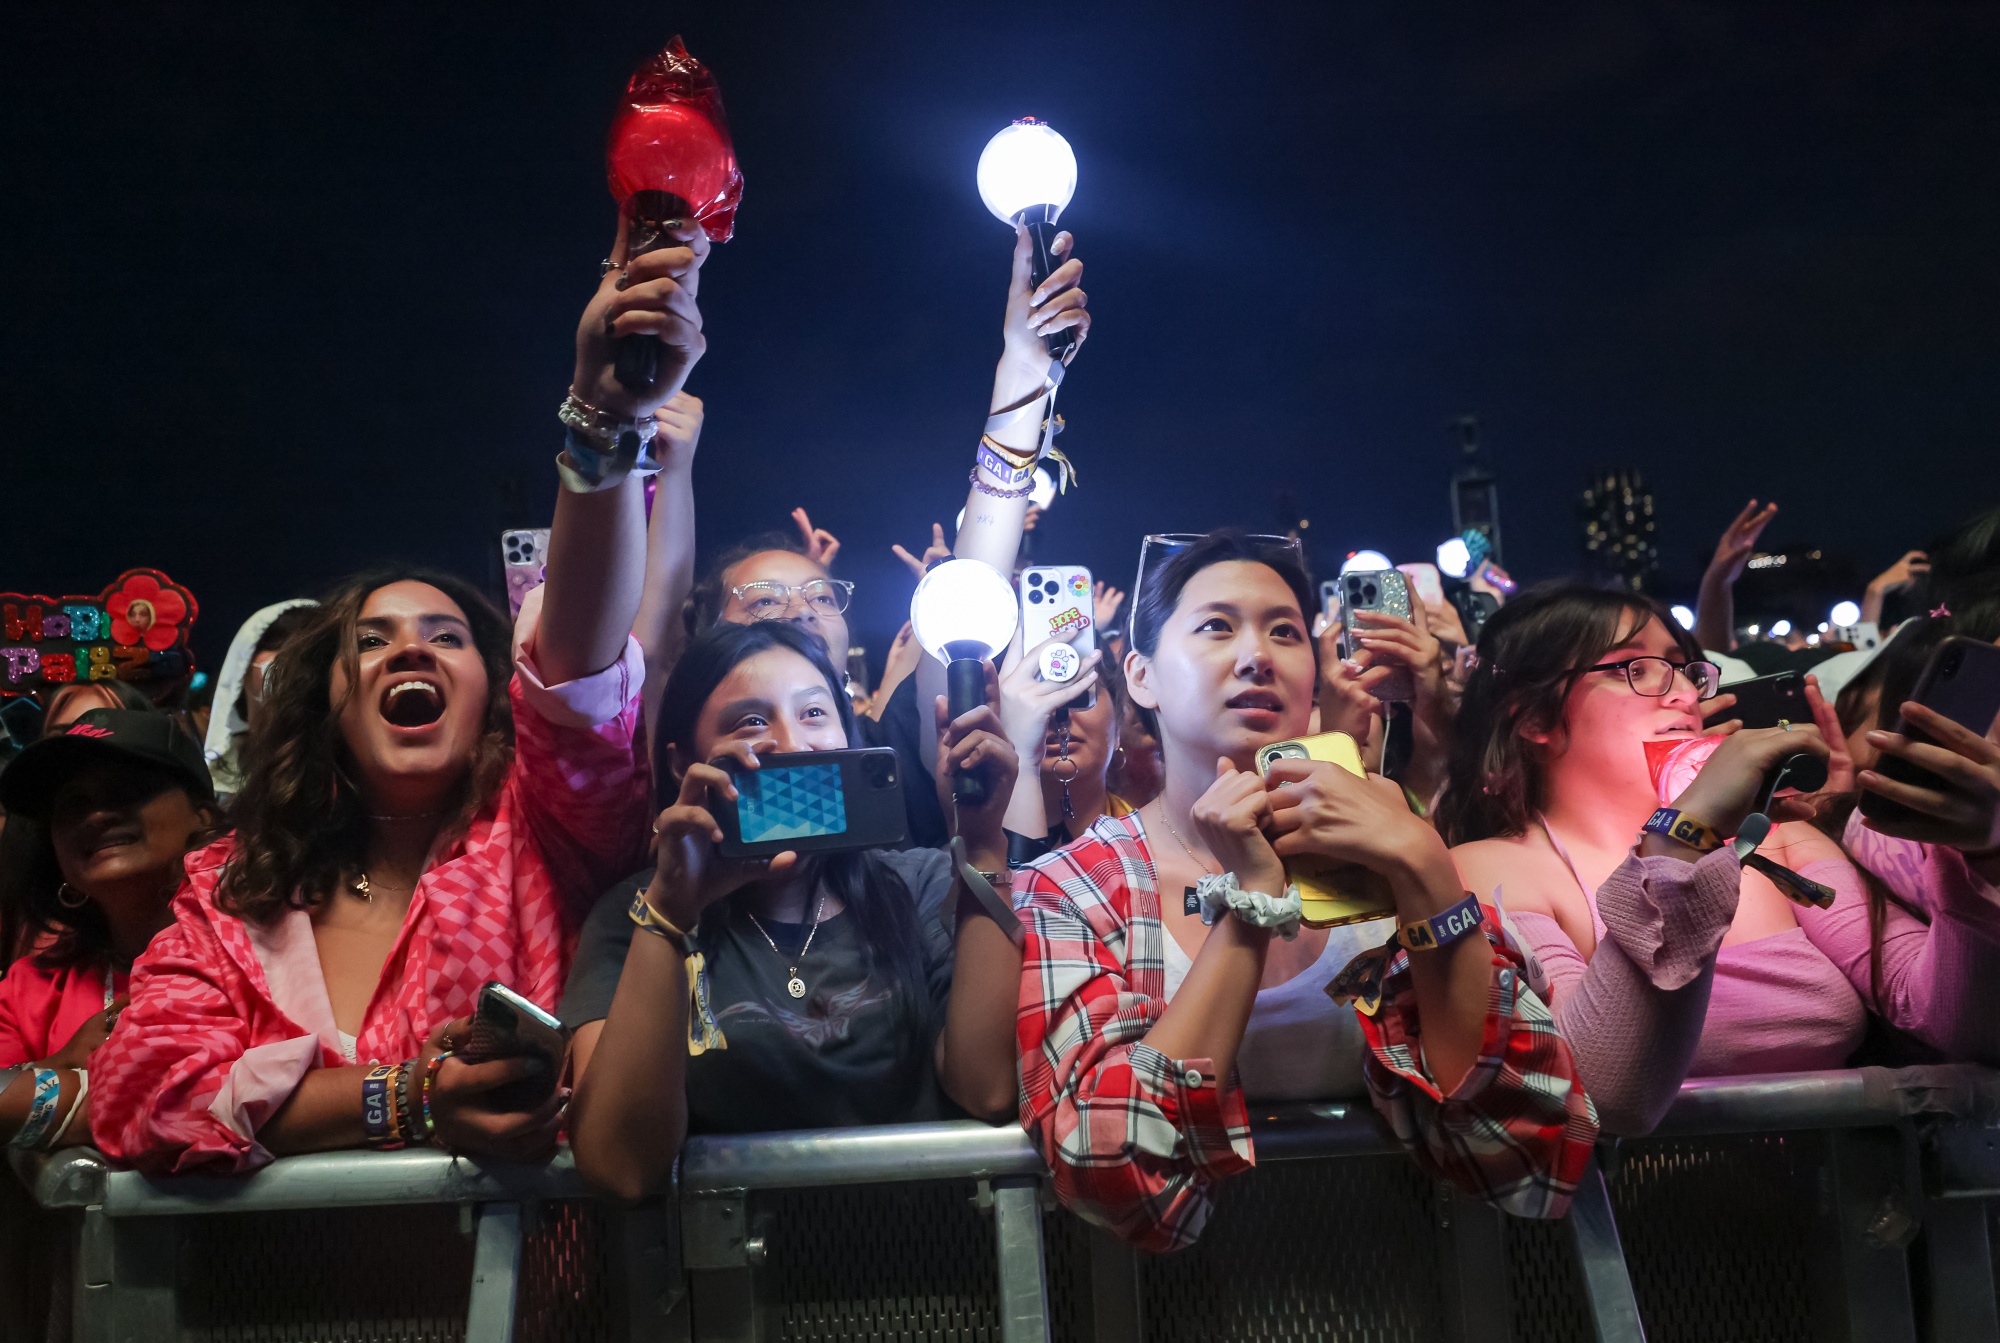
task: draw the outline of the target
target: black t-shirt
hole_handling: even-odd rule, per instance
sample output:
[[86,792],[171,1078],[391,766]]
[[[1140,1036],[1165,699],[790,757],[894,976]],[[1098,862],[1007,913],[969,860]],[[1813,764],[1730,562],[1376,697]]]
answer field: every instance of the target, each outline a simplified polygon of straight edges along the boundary
[[910,846],[914,848],[941,848],[949,843],[950,835],[930,770],[924,765],[922,732],[917,700],[916,677],[913,673],[899,684],[884,707],[880,722],[862,717],[858,724],[866,746],[889,746],[897,751],[903,777]]
[[[762,921],[780,955],[734,901],[727,902],[726,919],[706,919],[694,943],[707,962],[709,1005],[728,1045],[687,1059],[689,1132],[704,1133],[870,1125],[962,1117],[937,1085],[933,1056],[952,976],[951,877],[947,856],[935,850],[873,851],[867,857],[900,877],[916,904],[927,1001],[906,1006],[883,971],[869,971],[852,917],[845,913],[824,919],[803,959],[796,956],[810,925]],[[633,896],[651,877],[648,871],[625,881],[604,895],[586,921],[559,1012],[571,1027],[607,1016],[635,927],[628,916]],[[807,987],[805,998],[793,999],[785,989],[794,963]]]

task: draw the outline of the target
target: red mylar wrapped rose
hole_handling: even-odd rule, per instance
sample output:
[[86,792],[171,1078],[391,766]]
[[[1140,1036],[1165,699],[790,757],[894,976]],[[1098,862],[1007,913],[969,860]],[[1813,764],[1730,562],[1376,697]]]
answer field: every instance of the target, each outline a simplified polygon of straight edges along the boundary
[[1644,747],[1657,795],[1662,805],[1671,804],[1692,782],[1708,759],[1723,742],[1722,736],[1677,740],[1659,739],[1645,741]]
[[[640,66],[629,81],[624,102],[612,126],[607,149],[607,173],[610,190],[625,212],[636,220],[690,217],[701,223],[712,241],[724,242],[730,239],[743,186],[714,75],[674,37],[663,51]],[[642,197],[649,192],[672,198],[664,201]]]

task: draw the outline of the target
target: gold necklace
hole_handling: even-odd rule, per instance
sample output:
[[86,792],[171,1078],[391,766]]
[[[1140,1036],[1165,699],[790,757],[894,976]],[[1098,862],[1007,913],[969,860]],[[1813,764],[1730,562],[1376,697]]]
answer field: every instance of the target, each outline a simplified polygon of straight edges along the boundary
[[[820,924],[824,906],[824,896],[822,892],[816,901],[813,920],[795,963],[789,965],[789,976],[786,986],[788,994],[795,999],[804,999],[808,987],[799,975],[798,963],[802,963]],[[786,959],[768,932],[754,914],[745,908],[745,913],[770,946],[774,954],[782,961]]]
[[[1161,820],[1173,837],[1193,863],[1209,875],[1220,875],[1219,869],[1212,869],[1198,857],[1172,824],[1163,794],[1159,800]],[[1196,886],[1185,886],[1183,892],[1183,913],[1195,916],[1201,912],[1201,905]]]
[[372,887],[367,873],[364,869],[359,875],[359,879],[350,885],[350,891],[372,905]]

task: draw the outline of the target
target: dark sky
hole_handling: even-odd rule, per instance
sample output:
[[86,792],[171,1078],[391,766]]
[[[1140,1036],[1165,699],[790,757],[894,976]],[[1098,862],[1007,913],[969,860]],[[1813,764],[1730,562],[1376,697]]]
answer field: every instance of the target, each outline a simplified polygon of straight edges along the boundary
[[1071,212],[1099,325],[1061,398],[1084,487],[1050,514],[1037,553],[1128,582],[1142,532],[1275,523],[1277,491],[1293,488],[1323,555],[1365,544],[1417,560],[1448,531],[1449,419],[1476,412],[1500,478],[1510,568],[1536,578],[1577,565],[1576,494],[1591,469],[1637,465],[1657,489],[1670,596],[1691,581],[1717,530],[1752,493],[1784,504],[1769,541],[1815,540],[1871,572],[2000,493],[2000,10],[1988,4],[1564,5],[1077,6],[777,5],[43,6],[11,16],[0,62],[0,436],[7,463],[0,588],[94,592],[127,565],[162,566],[204,602],[197,646],[211,666],[248,610],[390,556],[497,578],[497,531],[546,520],[573,330],[615,223],[602,178],[602,135],[630,67],[677,30],[720,77],[748,184],[736,240],[713,256],[702,289],[711,351],[690,382],[711,412],[696,471],[704,554],[803,505],[847,543],[841,562],[877,657],[908,596],[888,549],[957,511],[992,372],[1009,236],[978,204],[971,172],[983,140],[1014,115],[1045,116],[1076,146],[1082,181]]

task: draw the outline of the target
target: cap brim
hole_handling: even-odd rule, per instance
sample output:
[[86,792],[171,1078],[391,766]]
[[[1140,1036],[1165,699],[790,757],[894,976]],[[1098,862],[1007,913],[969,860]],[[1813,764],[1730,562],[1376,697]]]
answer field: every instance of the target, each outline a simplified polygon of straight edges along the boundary
[[165,776],[203,802],[213,797],[212,783],[205,778],[198,784],[181,769],[170,766],[151,755],[132,750],[105,739],[79,735],[61,735],[30,743],[0,775],[0,803],[10,815],[19,815],[35,821],[47,821],[56,794],[66,778],[94,762],[117,761],[139,765]]

